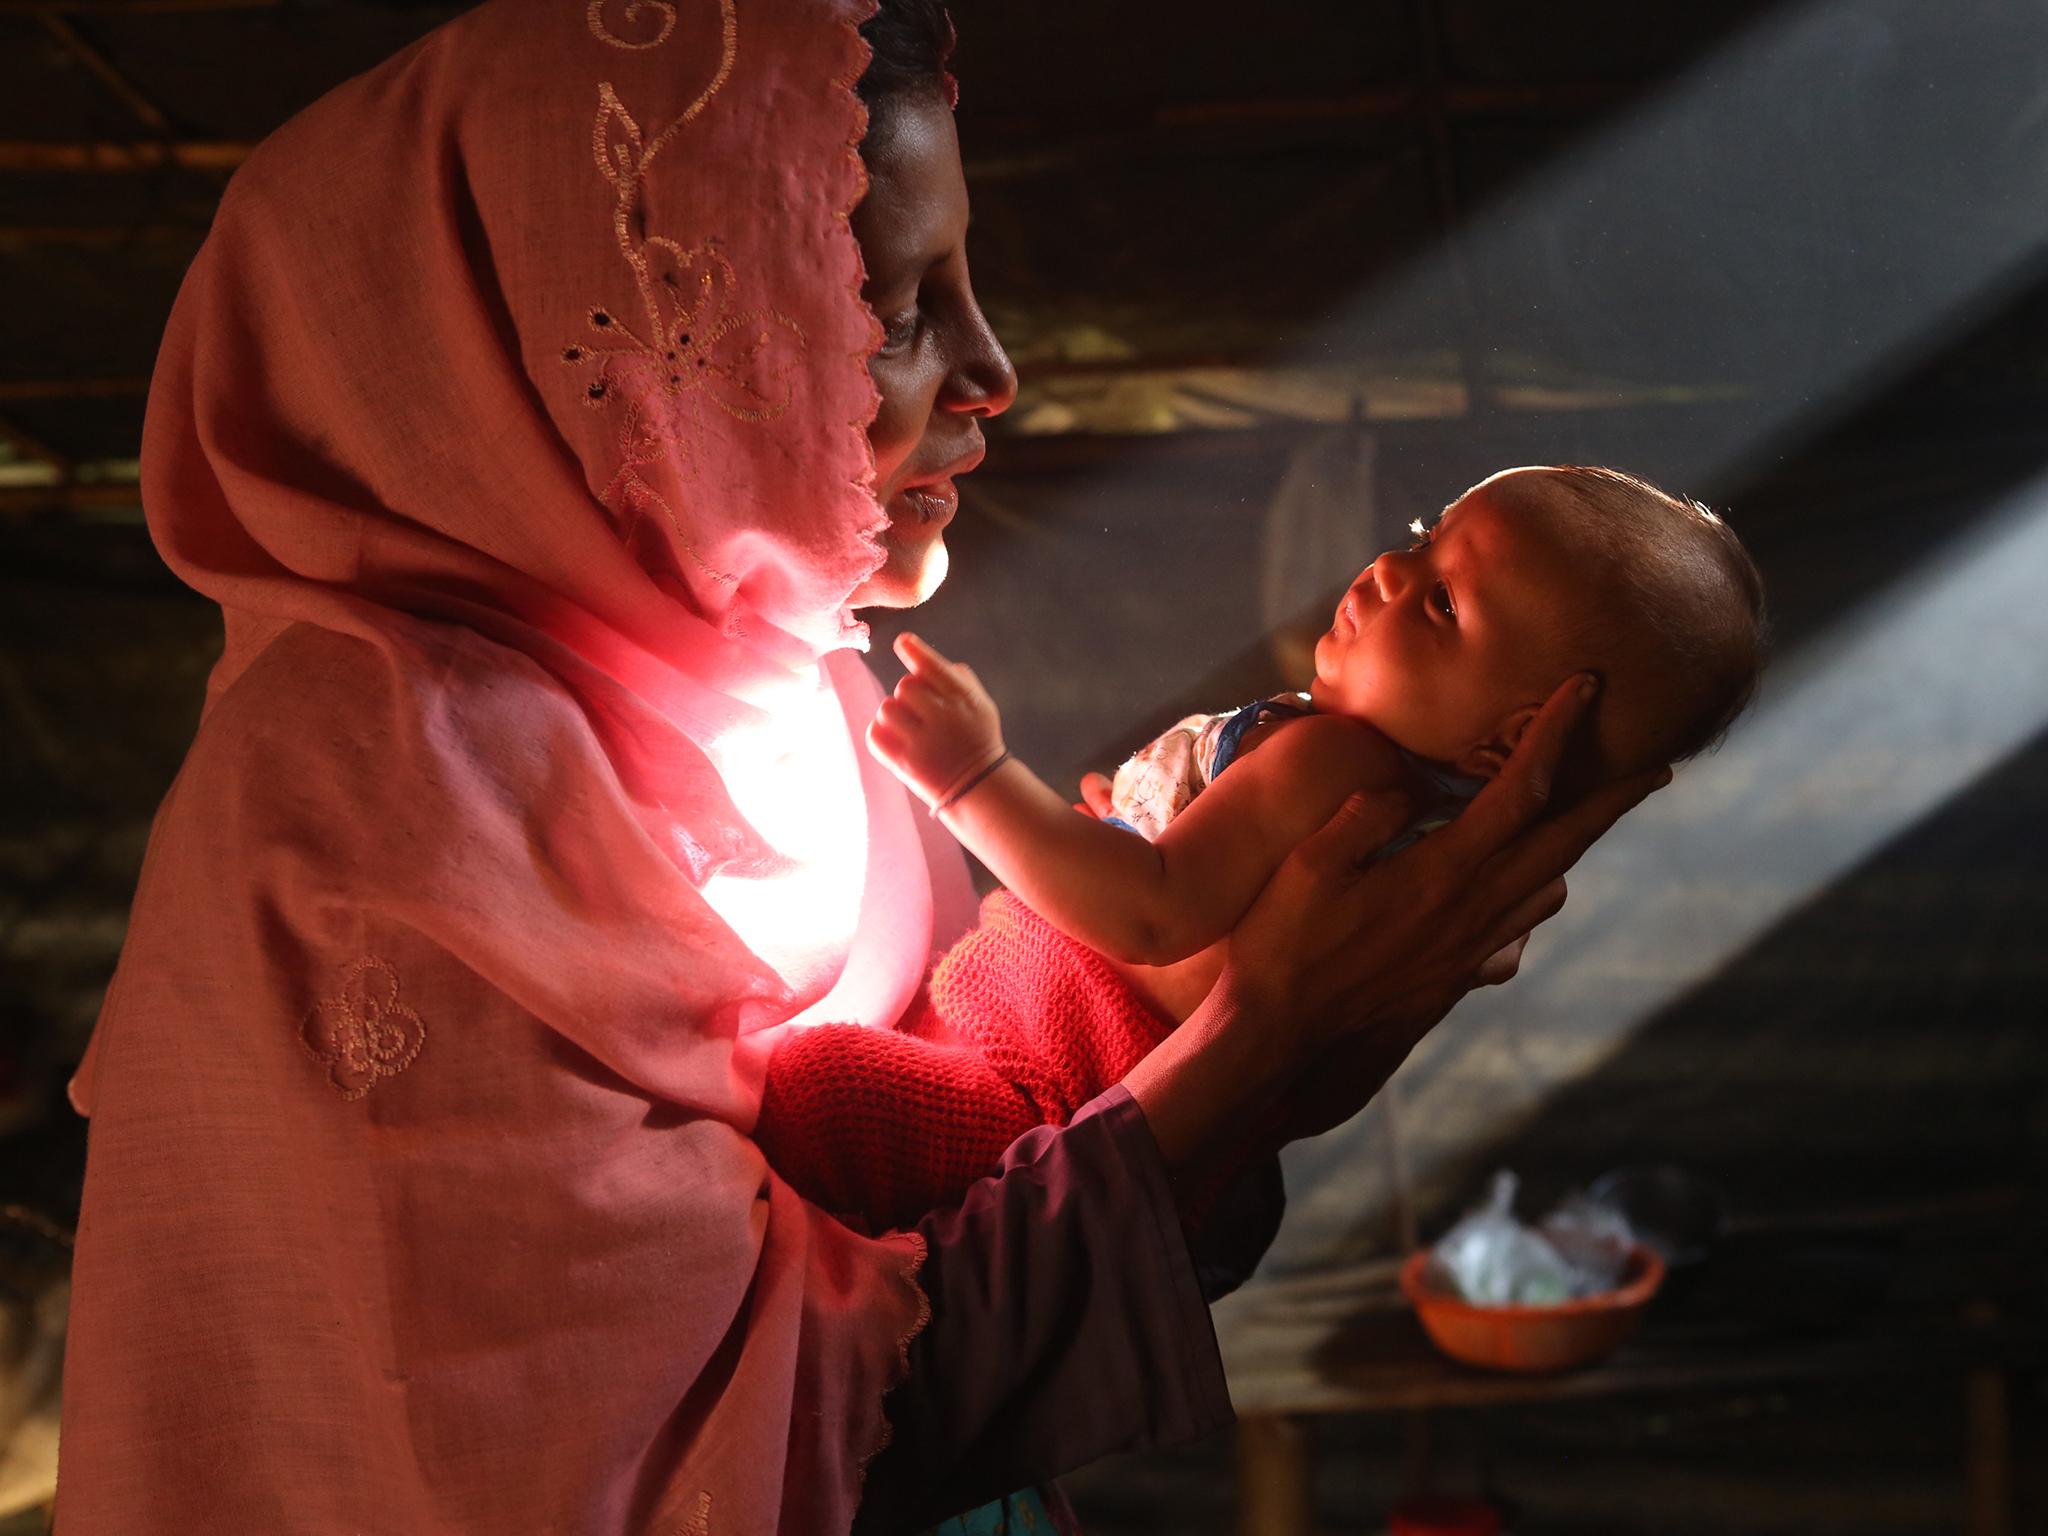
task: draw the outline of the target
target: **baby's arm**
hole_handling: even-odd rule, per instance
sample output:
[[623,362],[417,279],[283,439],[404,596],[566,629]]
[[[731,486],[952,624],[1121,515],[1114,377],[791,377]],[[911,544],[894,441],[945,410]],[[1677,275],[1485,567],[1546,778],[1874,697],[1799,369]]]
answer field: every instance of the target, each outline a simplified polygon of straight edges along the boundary
[[867,735],[870,747],[1015,894],[1066,933],[1115,958],[1141,963],[1150,912],[1171,897],[1163,863],[1147,841],[1076,811],[1022,762],[1006,755],[998,710],[969,667],[948,661],[917,637],[905,632],[894,646],[909,672],[880,707]]
[[1005,758],[997,710],[972,674],[906,633],[896,647],[910,671],[869,729],[869,745],[1018,896],[1062,930],[1117,961],[1161,966],[1201,950],[1229,931],[1292,848],[1326,821],[1352,792],[1408,798],[1407,777],[1396,750],[1367,725],[1340,717],[1314,716],[1252,734],[1237,763],[1179,815],[1155,844],[1080,813],[1015,758]]

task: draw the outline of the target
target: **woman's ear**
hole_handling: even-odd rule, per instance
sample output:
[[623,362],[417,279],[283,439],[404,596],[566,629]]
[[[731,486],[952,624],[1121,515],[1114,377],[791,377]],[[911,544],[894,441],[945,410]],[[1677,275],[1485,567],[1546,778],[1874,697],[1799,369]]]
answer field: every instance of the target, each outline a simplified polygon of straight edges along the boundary
[[1490,780],[1498,775],[1529,725],[1540,712],[1540,704],[1530,704],[1517,709],[1501,722],[1493,735],[1467,749],[1453,765],[1456,772],[1464,776]]

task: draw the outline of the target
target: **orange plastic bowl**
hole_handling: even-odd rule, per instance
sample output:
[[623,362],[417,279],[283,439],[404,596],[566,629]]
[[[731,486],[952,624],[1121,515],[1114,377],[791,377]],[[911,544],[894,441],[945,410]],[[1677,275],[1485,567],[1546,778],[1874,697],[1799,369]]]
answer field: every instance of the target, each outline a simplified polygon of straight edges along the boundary
[[1486,1369],[1535,1373],[1559,1371],[1596,1361],[1613,1351],[1634,1331],[1647,1304],[1662,1283],[1666,1266],[1655,1251],[1639,1243],[1632,1245],[1620,1286],[1614,1290],[1550,1305],[1476,1306],[1437,1286],[1429,1276],[1430,1253],[1426,1250],[1411,1255],[1400,1272],[1400,1284],[1430,1338],[1444,1353],[1461,1362]]

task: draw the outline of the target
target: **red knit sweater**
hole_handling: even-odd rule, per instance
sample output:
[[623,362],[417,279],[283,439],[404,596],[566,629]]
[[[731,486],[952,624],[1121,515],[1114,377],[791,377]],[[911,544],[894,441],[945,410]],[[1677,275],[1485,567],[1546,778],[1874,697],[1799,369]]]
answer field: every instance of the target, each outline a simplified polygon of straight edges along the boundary
[[972,1182],[992,1172],[1015,1137],[1040,1124],[1061,1124],[1143,1058],[1174,1027],[1142,1004],[1101,956],[1060,932],[1006,891],[985,899],[979,926],[955,943],[896,1030],[825,1024],[794,1033],[771,1057],[756,1139],[779,1173],[811,1201],[874,1231],[909,1226],[931,1209],[958,1199]]

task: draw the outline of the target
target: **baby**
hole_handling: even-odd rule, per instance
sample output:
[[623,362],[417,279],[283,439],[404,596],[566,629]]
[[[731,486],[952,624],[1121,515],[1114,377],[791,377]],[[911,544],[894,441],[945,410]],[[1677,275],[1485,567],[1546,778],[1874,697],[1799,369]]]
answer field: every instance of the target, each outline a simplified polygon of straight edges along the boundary
[[998,712],[972,674],[906,633],[896,647],[909,671],[869,728],[869,746],[1015,895],[1060,930],[1113,960],[1136,989],[1168,1017],[1183,1018],[1207,992],[1222,961],[1220,944],[1286,856],[1355,792],[1379,799],[1385,823],[1409,829],[1393,847],[1448,819],[1502,766],[1544,701],[1575,670],[1603,679],[1591,743],[1560,792],[1687,758],[1718,739],[1749,699],[1763,660],[1762,582],[1745,549],[1713,512],[1611,468],[1541,467],[1502,471],[1459,496],[1408,550],[1383,554],[1352,581],[1315,649],[1315,676],[1306,693],[1264,700],[1225,716],[1192,716],[1138,753],[1116,774],[1109,820],[1080,814],[1004,748]]
[[786,1178],[825,1207],[873,1227],[905,1224],[989,1171],[1014,1138],[1038,1123],[1060,1123],[1124,1073],[1206,997],[1225,959],[1224,940],[1289,852],[1360,792],[1400,845],[1451,818],[1504,763],[1542,704],[1571,673],[1591,670],[1603,681],[1589,739],[1559,774],[1558,797],[1693,755],[1715,741],[1749,700],[1762,664],[1765,630],[1759,573],[1731,531],[1710,511],[1612,469],[1556,467],[1504,470],[1457,498],[1408,550],[1384,554],[1350,583],[1317,647],[1309,690],[1182,722],[1124,764],[1111,791],[1111,819],[1079,813],[1004,748],[998,712],[972,673],[906,633],[896,647],[909,671],[869,726],[869,746],[1008,887],[985,901],[980,925],[954,947],[897,1030],[826,1024],[795,1033],[771,1058],[756,1139]]

